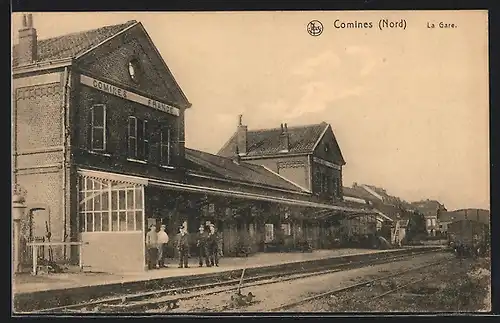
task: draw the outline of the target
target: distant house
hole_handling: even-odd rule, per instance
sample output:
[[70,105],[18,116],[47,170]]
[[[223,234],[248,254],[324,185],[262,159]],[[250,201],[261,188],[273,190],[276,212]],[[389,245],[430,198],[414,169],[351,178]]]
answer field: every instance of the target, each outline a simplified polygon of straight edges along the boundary
[[388,236],[393,244],[400,244],[406,235],[406,233],[410,218],[413,213],[413,211],[409,203],[402,200],[398,197],[390,195],[385,189],[371,185],[363,184],[353,183],[352,187],[344,187],[344,201],[364,201],[376,210],[379,215],[378,220],[390,226],[390,237]]
[[439,222],[439,229],[442,233],[446,234],[448,231],[448,226],[452,223],[457,221],[466,220],[474,220],[486,224],[490,225],[490,211],[483,209],[458,209],[460,210],[448,211],[444,211],[440,213]]
[[351,187],[343,187],[343,197],[344,201],[348,202],[352,202],[365,204],[372,205],[373,203],[373,196],[361,187],[357,187],[356,183]]
[[438,223],[439,219],[439,214],[445,211],[447,211],[445,205],[436,200],[430,200],[428,199],[420,201],[411,203],[411,205],[424,215],[426,226],[426,230],[428,234],[434,236],[439,229]]
[[376,214],[374,218],[377,222],[376,223],[376,228],[378,232],[381,229],[384,222],[393,222],[393,220],[385,214],[378,209],[374,208],[373,203],[369,199],[370,195],[362,190],[358,190],[351,187],[343,187],[343,199],[345,203],[352,204],[357,204],[366,205],[375,210]]
[[331,126],[325,122],[317,124],[288,127],[286,123],[277,128],[253,130],[248,130],[247,126],[242,124],[241,115],[236,131],[217,154],[221,156],[228,157],[238,156],[242,161],[263,166],[296,184],[325,201],[335,202],[342,200],[342,168],[346,163]]

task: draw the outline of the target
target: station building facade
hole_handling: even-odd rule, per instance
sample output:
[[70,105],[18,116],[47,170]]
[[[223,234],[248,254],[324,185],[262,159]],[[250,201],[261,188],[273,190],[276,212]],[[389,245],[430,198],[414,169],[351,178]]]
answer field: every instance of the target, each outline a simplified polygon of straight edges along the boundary
[[235,242],[243,232],[248,234],[254,247],[261,251],[274,237],[275,231],[292,233],[292,218],[300,230],[302,221],[314,219],[316,214],[365,213],[371,211],[329,203],[306,188],[263,166],[247,163],[238,156],[223,157],[185,148],[184,115],[191,105],[141,23],[134,21],[39,41],[30,15],[23,17],[23,27],[19,32],[19,42],[13,49],[13,156],[14,182],[27,189],[26,242],[49,232],[51,241],[77,241],[86,243],[80,253],[77,247],[54,249],[56,259],[76,261],[81,257],[84,265],[98,271],[140,271],[145,269],[146,257],[144,238],[150,224],[161,222],[167,224],[170,235],[175,235],[179,225],[187,221],[189,232],[195,233],[200,222],[213,220],[222,234],[223,249],[227,254],[236,253]]

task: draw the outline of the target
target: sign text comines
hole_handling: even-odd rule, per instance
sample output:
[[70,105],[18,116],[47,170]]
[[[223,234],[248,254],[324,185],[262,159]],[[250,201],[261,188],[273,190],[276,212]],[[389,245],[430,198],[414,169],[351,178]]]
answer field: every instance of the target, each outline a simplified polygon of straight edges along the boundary
[[177,116],[179,116],[179,109],[177,108],[150,98],[145,97],[141,95],[135,93],[118,87],[99,80],[89,77],[85,75],[81,75],[80,80],[81,84],[91,87],[103,92],[111,94],[118,97],[150,107],[158,110],[164,112]]

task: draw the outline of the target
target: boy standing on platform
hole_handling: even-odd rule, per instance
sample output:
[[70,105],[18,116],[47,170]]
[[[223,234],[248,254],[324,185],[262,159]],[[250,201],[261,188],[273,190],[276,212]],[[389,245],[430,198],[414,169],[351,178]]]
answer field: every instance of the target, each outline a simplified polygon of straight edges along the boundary
[[188,268],[189,249],[189,245],[187,229],[185,229],[182,225],[179,229],[179,233],[177,235],[177,248],[179,252],[179,268]]

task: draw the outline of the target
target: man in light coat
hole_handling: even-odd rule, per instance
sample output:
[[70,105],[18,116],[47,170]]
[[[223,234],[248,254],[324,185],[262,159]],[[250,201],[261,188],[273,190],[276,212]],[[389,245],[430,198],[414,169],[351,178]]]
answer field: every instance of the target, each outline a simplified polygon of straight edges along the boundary
[[158,267],[167,267],[165,263],[166,254],[167,252],[166,248],[169,241],[169,237],[165,230],[166,230],[166,226],[165,225],[161,225],[160,230],[158,233]]

